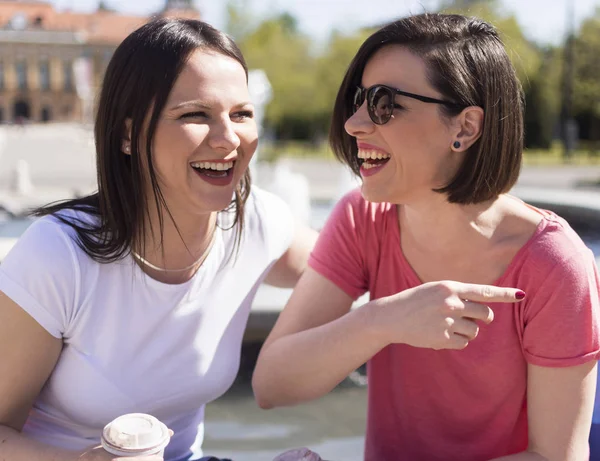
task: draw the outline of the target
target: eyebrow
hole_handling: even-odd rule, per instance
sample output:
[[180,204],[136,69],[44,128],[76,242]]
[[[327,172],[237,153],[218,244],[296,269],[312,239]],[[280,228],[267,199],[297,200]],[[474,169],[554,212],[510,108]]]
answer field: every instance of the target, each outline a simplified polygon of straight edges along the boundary
[[[173,111],[184,108],[194,108],[206,110],[211,110],[212,108],[210,104],[203,103],[199,101],[188,101],[177,104],[169,109]],[[239,103],[233,106],[234,109],[252,105],[252,102],[248,101]]]

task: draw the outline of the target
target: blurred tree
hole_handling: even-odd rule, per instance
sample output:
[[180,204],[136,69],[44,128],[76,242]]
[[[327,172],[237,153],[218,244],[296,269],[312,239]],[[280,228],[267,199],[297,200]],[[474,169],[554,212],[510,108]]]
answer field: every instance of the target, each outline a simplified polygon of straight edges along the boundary
[[194,1],[192,0],[166,0],[164,9],[166,10],[173,9],[195,9]]
[[530,79],[528,87],[525,93],[526,102],[525,121],[525,145],[529,148],[550,148],[555,135],[561,107],[561,80],[563,64],[561,48],[550,47],[542,51],[542,62],[539,70],[534,78]]
[[310,136],[308,125],[315,112],[314,90],[315,86],[315,58],[311,52],[311,41],[298,30],[297,21],[288,12],[278,16],[266,19],[253,30],[237,40],[250,68],[263,69],[270,81],[273,92],[273,98],[266,111],[264,124],[275,131],[279,138],[305,138]]
[[[226,31],[233,36],[244,53],[250,69],[261,68],[266,72],[273,89],[273,98],[266,111],[265,125],[280,139],[322,140],[327,133],[330,115],[340,83],[351,60],[364,40],[374,30],[364,29],[348,36],[334,31],[327,43],[322,45],[320,54],[315,52],[315,43],[300,31],[296,20],[289,12],[260,20],[248,14],[250,0],[229,0]],[[500,33],[525,91],[526,101],[526,145],[530,147],[550,147],[560,108],[562,57],[560,48],[541,48],[527,39],[514,16],[503,11],[501,2],[494,0],[448,0],[443,3],[444,12],[454,12],[481,17],[496,26]],[[587,22],[578,38],[577,59],[578,73],[585,76],[576,82],[576,114],[593,113],[600,115],[600,62],[594,59],[600,54],[600,15]]]
[[326,135],[329,129],[331,112],[333,108],[339,87],[350,63],[361,45],[373,31],[372,29],[363,29],[352,35],[345,35],[335,31],[331,35],[325,51],[317,58],[316,67],[315,110],[317,124],[322,136]]
[[544,50],[526,38],[514,14],[509,14],[503,11],[501,3],[496,0],[450,0],[443,3],[443,12],[456,13],[479,17],[491,23],[498,30],[524,90],[526,103],[525,122],[525,143],[527,147],[550,147],[560,110],[561,58],[560,50],[552,49]]
[[108,6],[104,0],[100,0],[100,1],[97,8],[98,11],[103,11],[110,12],[114,11],[112,8]]
[[492,24],[498,30],[524,89],[528,87],[530,80],[536,76],[542,63],[542,54],[538,47],[527,39],[513,14],[508,14],[502,10],[501,3],[496,0],[449,0],[443,3],[442,11],[448,13],[455,13],[482,18]]
[[231,35],[236,41],[241,40],[254,30],[256,26],[256,18],[248,12],[252,11],[249,4],[251,0],[228,0],[226,8],[226,24],[224,30],[227,34]]
[[498,0],[441,0],[439,5],[439,9],[444,11],[456,9],[463,10],[470,8],[474,6],[477,7],[483,4],[487,5],[495,9],[498,7]]
[[583,22],[574,43],[574,71],[575,77],[573,89],[573,112],[579,124],[581,138],[594,141],[600,140],[600,60],[597,56],[600,56],[600,7],[594,15]]

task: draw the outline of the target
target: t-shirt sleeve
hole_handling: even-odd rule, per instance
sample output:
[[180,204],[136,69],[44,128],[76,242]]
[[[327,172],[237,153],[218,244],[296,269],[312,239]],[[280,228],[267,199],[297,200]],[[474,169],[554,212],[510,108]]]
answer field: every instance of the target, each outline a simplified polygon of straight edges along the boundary
[[366,213],[361,208],[361,202],[360,191],[356,190],[349,193],[338,202],[331,213],[321,233],[309,259],[309,266],[323,276],[335,284],[355,300],[368,291],[368,280],[366,266],[361,250],[361,244],[366,246],[367,242],[361,239],[361,234],[365,232],[363,219]]
[[269,258],[275,260],[280,258],[291,246],[297,227],[297,222],[286,202],[275,194],[253,186],[252,191],[252,204],[256,207],[258,222],[257,222],[263,234],[263,238],[266,243]]
[[540,277],[531,288],[526,288],[528,298],[524,307],[523,320],[523,345],[526,361],[537,366],[558,367],[574,366],[599,358],[600,344],[600,310],[599,301],[600,295],[598,270],[590,250],[584,249],[578,252],[565,255],[558,259],[549,271],[540,271]]
[[53,336],[59,338],[64,336],[74,310],[78,273],[73,243],[68,235],[61,229],[61,225],[53,217],[44,217],[31,224],[5,257],[0,266],[0,290],[22,308]]

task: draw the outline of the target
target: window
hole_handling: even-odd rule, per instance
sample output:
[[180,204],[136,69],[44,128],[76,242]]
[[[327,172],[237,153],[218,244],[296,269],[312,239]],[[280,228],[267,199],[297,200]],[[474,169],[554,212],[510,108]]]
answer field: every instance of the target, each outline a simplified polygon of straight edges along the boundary
[[70,61],[65,61],[63,65],[64,73],[64,90],[67,91],[73,91],[74,87],[73,80],[73,75],[72,62]]
[[25,61],[19,61],[16,63],[17,85],[18,89],[23,90],[28,88],[27,79],[27,65]]
[[46,106],[44,106],[41,111],[41,115],[40,118],[42,122],[47,122],[51,121],[52,118],[51,111],[50,107]]
[[39,69],[40,89],[43,91],[48,91],[50,88],[50,75],[49,64],[47,60],[42,60],[39,64]]

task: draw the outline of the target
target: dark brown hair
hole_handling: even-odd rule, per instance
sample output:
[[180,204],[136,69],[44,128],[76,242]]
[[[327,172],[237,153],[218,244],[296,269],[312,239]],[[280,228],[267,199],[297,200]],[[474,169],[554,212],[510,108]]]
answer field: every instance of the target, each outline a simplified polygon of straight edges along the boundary
[[[369,60],[380,48],[391,45],[402,45],[424,60],[428,73],[428,81],[445,99],[465,106],[480,106],[485,112],[481,137],[467,151],[464,161],[452,180],[445,187],[434,190],[447,194],[449,202],[465,204],[476,203],[495,198],[498,194],[506,192],[515,184],[520,172],[523,146],[523,119],[524,101],[522,88],[500,38],[495,28],[483,20],[459,15],[435,14],[422,14],[404,18],[387,25],[370,36],[363,44],[350,64],[336,98],[330,132],[330,144],[337,158],[348,165],[358,175],[360,164],[358,157],[356,141],[344,129],[345,122],[352,114],[352,100],[356,87],[361,85],[362,75]],[[443,115],[449,117],[459,114],[462,109],[439,105]]]
[[[230,37],[207,24],[198,20],[161,18],[152,20],[130,34],[117,48],[107,67],[99,99],[95,128],[96,157],[98,192],[88,196],[47,205],[34,211],[33,216],[53,215],[75,229],[79,246],[92,258],[100,262],[111,262],[126,256],[133,247],[143,254],[143,245],[149,213],[150,200],[154,200],[158,210],[164,209],[172,219],[158,184],[152,161],[152,146],[158,121],[173,86],[191,53],[198,49],[207,49],[234,59],[241,64],[248,78],[248,70],[242,53]],[[250,176],[248,170],[236,189],[234,199],[225,212],[236,213],[231,226],[237,226],[237,244],[239,245],[244,224],[243,210],[250,191]],[[126,119],[131,119],[131,156],[122,152],[122,142],[126,135]],[[97,218],[90,221],[59,213],[64,209],[81,210]],[[148,167],[149,175],[154,197],[147,197],[144,191],[144,162]],[[164,229],[163,215],[159,213],[161,243]],[[145,152],[140,152],[141,138],[145,140]],[[147,129],[144,134],[145,119],[149,120]]]

